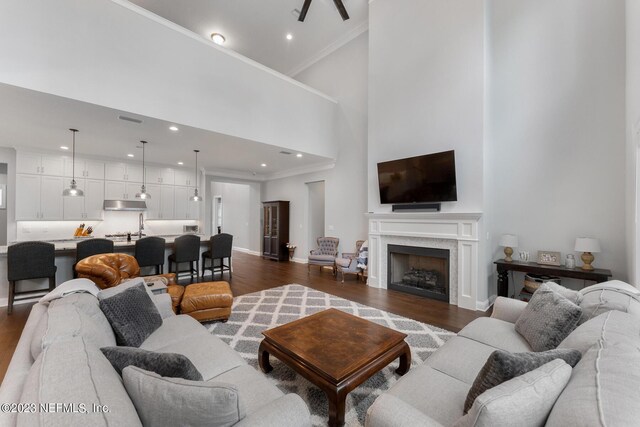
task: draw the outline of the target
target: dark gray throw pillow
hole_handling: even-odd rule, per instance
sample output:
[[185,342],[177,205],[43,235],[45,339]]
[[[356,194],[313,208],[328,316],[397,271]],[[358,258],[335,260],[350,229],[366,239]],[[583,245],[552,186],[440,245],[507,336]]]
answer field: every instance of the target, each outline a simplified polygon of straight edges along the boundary
[[515,323],[515,330],[524,337],[534,351],[544,351],[554,349],[575,329],[582,314],[582,309],[564,296],[554,291],[546,284],[542,284],[535,292]]
[[139,284],[113,296],[99,301],[100,308],[111,325],[116,337],[117,345],[139,347],[146,339],[150,335],[162,325],[162,319],[155,305],[149,296],[143,284]]
[[573,368],[580,360],[582,355],[580,351],[571,349],[556,349],[544,352],[512,353],[501,350],[497,350],[492,353],[483,367],[480,371],[467,395],[464,406],[464,414],[468,413],[477,397],[486,391],[514,378],[536,369],[556,359],[562,359]]
[[200,381],[204,380],[201,374],[193,364],[186,356],[175,353],[162,353],[154,352],[133,347],[104,347],[100,349],[119,374],[122,375],[122,371],[125,367],[133,365],[145,370],[154,372],[163,377],[182,378],[187,380]]

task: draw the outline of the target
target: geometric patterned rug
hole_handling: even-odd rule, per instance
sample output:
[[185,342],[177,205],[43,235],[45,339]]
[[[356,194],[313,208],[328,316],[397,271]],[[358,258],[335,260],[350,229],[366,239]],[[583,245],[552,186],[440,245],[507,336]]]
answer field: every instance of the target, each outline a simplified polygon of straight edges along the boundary
[[[436,350],[452,337],[455,333],[357,303],[300,285],[292,284],[234,298],[232,314],[227,323],[213,323],[208,325],[210,332],[221,338],[243,357],[248,363],[258,370],[258,349],[262,336],[260,332],[329,308],[335,308],[407,334],[407,342],[411,348],[412,358],[412,368],[420,365]],[[328,422],[328,406],[326,398],[322,391],[274,357],[270,357],[270,361],[274,369],[266,376],[285,393],[297,393],[307,404],[311,413],[313,426],[326,426]],[[345,425],[349,427],[363,426],[367,409],[380,394],[394,384],[400,378],[394,371],[398,365],[397,359],[351,392],[346,399]]]

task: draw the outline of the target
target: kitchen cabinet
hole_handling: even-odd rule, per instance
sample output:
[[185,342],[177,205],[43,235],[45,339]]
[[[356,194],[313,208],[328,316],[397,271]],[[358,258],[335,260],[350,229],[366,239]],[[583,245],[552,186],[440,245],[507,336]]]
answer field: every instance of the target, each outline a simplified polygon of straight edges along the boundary
[[174,181],[176,186],[195,186],[195,177],[193,171],[184,170],[180,169],[176,169],[174,172]]
[[263,202],[263,257],[281,261],[289,261],[289,253],[286,245],[289,241],[289,201],[273,201],[269,202]]
[[152,220],[160,220],[158,219],[169,220],[174,219],[174,186],[164,185],[150,184],[146,186],[148,192],[152,198],[147,200],[147,211],[146,218]]
[[16,220],[63,220],[63,200],[62,192],[64,188],[64,178],[53,176],[43,176],[24,174],[16,174]]
[[104,196],[105,200],[136,200],[135,195],[140,192],[142,183],[134,183],[118,181],[105,181],[104,190]]
[[195,220],[199,219],[199,210],[201,202],[195,202],[188,200],[193,194],[192,188],[176,186],[174,188],[175,193],[174,214],[174,219],[178,220],[181,219],[193,219]]
[[63,212],[64,220],[102,220],[103,216],[104,190],[104,182],[100,180],[82,179],[76,179],[77,186],[84,191],[84,197],[63,197]]
[[105,179],[113,181],[142,182],[143,176],[141,166],[127,163],[117,163],[107,162],[105,165]]
[[58,176],[63,176],[64,172],[64,156],[48,155],[44,155],[33,153],[20,151],[17,153],[16,166],[17,173],[26,174],[32,174]]
[[174,170],[170,168],[154,167],[146,167],[146,182],[150,184],[157,184],[174,185]]
[[[102,180],[105,178],[105,163],[103,162],[87,159],[82,159],[76,158],[75,165],[75,178],[86,178]],[[73,177],[73,162],[71,156],[65,159],[64,175],[67,177]]]

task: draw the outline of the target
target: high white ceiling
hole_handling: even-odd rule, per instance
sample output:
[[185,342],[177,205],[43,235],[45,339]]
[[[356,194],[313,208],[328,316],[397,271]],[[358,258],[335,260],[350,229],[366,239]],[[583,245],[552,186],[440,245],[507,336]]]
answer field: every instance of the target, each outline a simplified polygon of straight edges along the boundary
[[[140,139],[148,141],[146,149],[146,161],[152,163],[177,166],[177,162],[182,161],[185,167],[193,168],[195,164],[194,148],[200,150],[198,166],[203,167],[210,173],[259,179],[275,174],[292,173],[297,170],[329,164],[331,159],[304,153],[300,159],[294,153],[287,155],[279,153],[284,148],[256,142],[168,122],[13,86],[0,83],[0,145],[8,147],[41,149],[63,153],[71,152],[61,150],[60,146],[72,146],[70,127],[80,129],[75,142],[77,153],[125,161],[141,161]],[[121,115],[143,120],[141,124],[120,120]],[[180,127],[177,133],[168,129],[171,124]],[[132,159],[126,156],[130,153],[136,156]]]
[[[231,49],[266,66],[285,74],[292,75],[365,30],[368,20],[368,0],[342,0],[351,18],[346,21],[342,20],[332,0],[313,0],[304,23],[298,22],[298,14],[293,13],[294,9],[301,10],[304,0],[190,0],[186,1],[166,0],[130,0],[131,2],[210,40],[210,35],[215,32],[223,34],[226,38],[225,48]],[[294,38],[290,41],[286,40],[286,33],[291,33]]]

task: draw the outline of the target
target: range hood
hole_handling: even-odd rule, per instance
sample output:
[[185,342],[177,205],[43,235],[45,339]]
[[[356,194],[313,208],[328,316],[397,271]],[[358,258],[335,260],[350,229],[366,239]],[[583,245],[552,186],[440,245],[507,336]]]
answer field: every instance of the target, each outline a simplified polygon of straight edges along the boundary
[[147,209],[146,201],[142,200],[104,200],[104,211],[143,211]]

